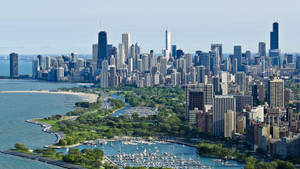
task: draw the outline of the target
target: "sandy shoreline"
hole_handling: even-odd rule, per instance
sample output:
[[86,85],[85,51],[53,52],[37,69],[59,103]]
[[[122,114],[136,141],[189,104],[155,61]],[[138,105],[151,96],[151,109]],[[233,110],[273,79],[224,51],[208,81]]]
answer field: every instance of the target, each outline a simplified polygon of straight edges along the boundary
[[87,93],[80,92],[64,91],[58,91],[42,90],[30,90],[26,91],[27,90],[23,91],[0,91],[0,94],[4,93],[29,93],[46,94],[50,94],[67,95],[72,95],[76,96],[81,97],[83,101],[89,102],[92,103],[97,101],[98,96],[97,94]]

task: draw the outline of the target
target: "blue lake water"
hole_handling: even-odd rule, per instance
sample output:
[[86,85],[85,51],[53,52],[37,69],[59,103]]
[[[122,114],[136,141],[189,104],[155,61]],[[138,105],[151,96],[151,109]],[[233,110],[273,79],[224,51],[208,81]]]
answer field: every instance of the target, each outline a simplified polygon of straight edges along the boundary
[[[13,147],[13,145],[17,142],[23,143],[30,148],[42,147],[44,145],[53,143],[56,139],[55,135],[44,133],[41,127],[33,124],[26,123],[25,120],[35,118],[47,117],[56,114],[63,114],[71,110],[74,103],[80,99],[80,98],[68,95],[36,94],[29,94],[23,93],[19,94],[13,93],[7,94],[0,94],[0,136],[0,149],[5,150]],[[52,83],[21,80],[0,80],[0,91],[25,90],[57,89],[63,87],[72,87],[77,85],[64,83]],[[0,168],[9,169],[34,169],[55,168],[59,168],[54,166],[19,158],[0,154]]]

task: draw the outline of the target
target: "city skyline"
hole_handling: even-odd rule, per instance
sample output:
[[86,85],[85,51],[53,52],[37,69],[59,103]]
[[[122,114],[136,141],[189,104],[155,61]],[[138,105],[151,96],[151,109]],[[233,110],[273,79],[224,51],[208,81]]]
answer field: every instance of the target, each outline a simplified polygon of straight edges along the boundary
[[[224,53],[230,53],[233,51],[232,46],[237,45],[242,45],[244,49],[248,49],[253,52],[257,52],[257,43],[261,41],[266,42],[269,49],[269,32],[273,29],[270,25],[277,17],[281,25],[280,32],[280,48],[283,53],[287,52],[292,53],[300,51],[298,46],[299,40],[293,36],[300,33],[296,22],[300,20],[296,13],[296,5],[298,4],[268,1],[261,2],[255,1],[254,4],[237,2],[233,0],[226,2],[220,2],[219,5],[214,5],[214,12],[210,12],[211,7],[207,9],[200,6],[212,6],[213,2],[191,2],[184,4],[186,8],[181,8],[181,2],[168,1],[158,3],[158,1],[142,3],[136,1],[128,2],[119,2],[117,6],[110,2],[99,2],[92,0],[85,2],[80,2],[72,3],[68,0],[57,3],[45,2],[45,4],[40,3],[36,3],[34,9],[29,5],[34,2],[32,0],[24,4],[21,1],[20,7],[16,7],[15,13],[8,16],[8,10],[14,3],[13,1],[4,3],[1,13],[2,28],[0,32],[1,40],[0,54],[4,54],[15,52],[22,54],[34,54],[36,53],[47,54],[69,53],[73,51],[84,54],[91,54],[91,44],[96,43],[97,39],[95,35],[99,32],[99,21],[101,20],[104,29],[108,34],[108,44],[118,44],[121,40],[121,34],[128,31],[131,35],[131,43],[139,42],[145,51],[149,52],[152,48],[158,54],[164,46],[164,32],[167,27],[172,34],[172,44],[176,44],[178,48],[188,52],[199,50],[208,50],[211,43],[222,43],[224,47]],[[231,7],[233,4],[237,10],[231,11],[226,10],[226,7]],[[108,11],[112,6],[116,10],[112,13]],[[105,6],[101,10],[96,6]],[[168,3],[173,8],[167,8]],[[131,8],[134,3],[135,8]],[[207,17],[207,12],[209,12],[209,17]],[[36,16],[37,12],[41,15]]]

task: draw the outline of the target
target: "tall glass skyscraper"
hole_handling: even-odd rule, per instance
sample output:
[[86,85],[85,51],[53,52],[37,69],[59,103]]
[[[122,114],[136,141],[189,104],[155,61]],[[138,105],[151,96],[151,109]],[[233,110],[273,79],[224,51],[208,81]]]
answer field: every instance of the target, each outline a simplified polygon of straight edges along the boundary
[[270,32],[270,48],[271,50],[275,49],[279,49],[279,24],[278,22],[274,22],[273,25],[273,30],[274,31]]
[[99,32],[98,41],[98,55],[97,59],[98,57],[97,66],[98,70],[101,70],[102,65],[102,61],[105,59],[107,59],[107,33],[105,31],[101,31]]

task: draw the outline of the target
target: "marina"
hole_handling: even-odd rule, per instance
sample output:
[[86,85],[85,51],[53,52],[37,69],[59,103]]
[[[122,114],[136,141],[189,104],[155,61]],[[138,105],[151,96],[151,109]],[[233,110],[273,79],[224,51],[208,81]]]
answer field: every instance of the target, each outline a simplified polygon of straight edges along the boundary
[[[102,149],[107,157],[114,163],[123,168],[126,166],[135,166],[158,167],[168,167],[182,169],[197,169],[201,168],[214,169],[224,169],[226,168],[239,169],[244,167],[244,164],[238,162],[233,160],[226,160],[226,161],[219,159],[204,157],[200,157],[197,153],[197,148],[186,145],[173,142],[158,141],[149,139],[124,137],[111,140],[98,140],[95,142],[91,142],[81,145],[75,148],[81,149],[88,148],[98,148]],[[66,152],[66,149],[62,150],[57,150]]]

